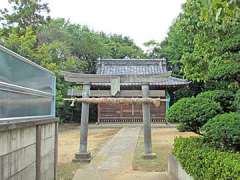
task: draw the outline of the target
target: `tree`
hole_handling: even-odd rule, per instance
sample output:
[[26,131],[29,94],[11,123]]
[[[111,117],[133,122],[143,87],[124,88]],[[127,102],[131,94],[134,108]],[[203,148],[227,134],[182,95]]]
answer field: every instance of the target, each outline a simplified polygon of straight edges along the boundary
[[160,58],[162,57],[161,48],[161,43],[158,42],[154,40],[150,40],[150,41],[145,42],[144,45],[147,49],[147,52],[146,52],[148,56],[148,57],[153,58]]
[[107,35],[103,33],[102,32],[102,36],[104,39],[104,43],[107,49],[109,58],[120,59],[127,57],[130,58],[141,58],[145,57],[145,55],[142,49],[137,46],[129,37],[124,36],[115,34],[111,35]]
[[174,74],[181,75],[185,75],[182,59],[182,58],[186,53],[190,53],[193,51],[194,47],[194,38],[198,29],[201,25],[199,22],[200,9],[199,6],[199,1],[195,0],[194,1],[188,0],[187,1],[183,7],[183,13],[179,14],[175,21],[170,28],[167,38],[162,42],[162,46],[161,51],[164,57],[166,57]]
[[0,12],[0,21],[2,22],[2,26],[5,28],[9,28],[16,27],[21,30],[21,29],[25,29],[31,25],[34,31],[38,26],[48,23],[47,22],[50,18],[48,15],[49,11],[50,11],[47,3],[42,3],[42,0],[9,0],[9,4],[11,5],[11,9],[1,9]]
[[[143,51],[138,47],[135,44],[132,40],[127,37],[120,35],[109,35],[102,32],[99,33],[91,30],[87,27],[76,24],[72,24],[64,19],[56,19],[50,21],[47,25],[41,26],[37,33],[38,39],[39,44],[56,42],[62,44],[60,46],[55,48],[59,53],[63,57],[71,56],[71,60],[73,57],[76,61],[77,66],[71,71],[78,71],[90,73],[95,73],[95,68],[96,62],[98,58],[122,58],[126,57],[133,58],[139,58],[144,56]],[[65,50],[61,50],[64,46]],[[69,61],[72,63],[73,63],[73,61]]]
[[239,78],[240,70],[240,66],[239,62],[240,56],[240,35],[240,9],[237,1],[230,1],[214,0],[210,1],[196,0],[187,0],[184,6],[182,14],[180,14],[176,21],[171,27],[166,40],[166,44],[162,49],[163,54],[169,59],[173,66],[177,65],[176,70],[183,74],[184,77],[195,82],[205,82],[203,83],[214,82],[217,86],[219,83],[225,88],[230,88],[233,90],[239,89],[240,77]]
[[57,115],[63,114],[61,115],[69,114],[69,108],[67,108],[63,102],[63,98],[66,94],[67,90],[69,84],[65,83],[60,73],[62,71],[66,71],[90,73],[96,73],[96,63],[98,58],[123,58],[127,56],[131,58],[138,58],[144,56],[144,52],[128,37],[120,35],[111,35],[100,32],[96,32],[90,29],[86,26],[71,23],[62,18],[56,19],[51,19],[49,15],[50,10],[47,3],[42,0],[10,0],[9,2],[10,8],[0,9],[0,43],[10,49],[46,68],[54,72],[57,78]]
[[[0,9],[0,15],[2,27],[0,27],[0,44],[5,46],[21,55],[26,57],[40,65],[54,72],[57,78],[57,115],[65,116],[65,114],[69,114],[70,108],[65,108],[69,105],[63,104],[63,98],[66,94],[69,84],[64,81],[60,73],[62,71],[82,72],[89,73],[95,73],[95,66],[98,58],[121,58],[126,56],[131,57],[140,57],[145,56],[143,52],[130,38],[120,35],[109,35],[102,32],[101,33],[91,30],[86,26],[71,23],[62,18],[58,19],[52,19],[48,16],[49,10],[48,5],[40,0],[35,1],[29,0],[10,0],[11,9]],[[76,120],[80,117],[74,117]]]

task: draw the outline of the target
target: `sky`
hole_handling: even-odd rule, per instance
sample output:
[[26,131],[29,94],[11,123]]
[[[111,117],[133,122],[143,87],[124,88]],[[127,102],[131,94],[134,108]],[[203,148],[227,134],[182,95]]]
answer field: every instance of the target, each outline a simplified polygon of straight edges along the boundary
[[[106,33],[113,33],[122,34],[129,37],[134,40],[135,43],[141,47],[143,47],[143,43],[147,41],[152,40],[162,41],[166,36],[170,26],[181,11],[181,6],[186,0],[43,0],[49,3],[50,11],[51,9],[50,15],[55,18],[59,17],[63,17],[69,20],[74,23],[78,23],[84,25],[88,25],[92,29],[96,31],[103,31]],[[0,2],[5,2],[5,6],[8,0],[0,0]],[[0,3],[0,8],[3,3]]]

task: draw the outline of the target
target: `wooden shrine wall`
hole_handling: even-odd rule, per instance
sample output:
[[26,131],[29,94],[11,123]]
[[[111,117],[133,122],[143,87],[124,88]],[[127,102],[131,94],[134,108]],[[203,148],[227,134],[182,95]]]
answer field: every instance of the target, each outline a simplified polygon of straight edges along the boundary
[[[101,123],[138,123],[143,122],[142,113],[142,105],[130,104],[98,104],[98,122]],[[160,123],[165,122],[166,106],[166,102],[161,102],[161,103],[160,107],[156,107],[153,105],[151,105],[151,118],[153,123]]]

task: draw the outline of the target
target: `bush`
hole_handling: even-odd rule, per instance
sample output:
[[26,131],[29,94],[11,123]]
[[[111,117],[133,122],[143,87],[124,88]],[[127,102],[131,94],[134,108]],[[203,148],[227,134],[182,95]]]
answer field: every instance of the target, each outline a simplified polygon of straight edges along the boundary
[[178,101],[172,106],[171,107],[167,113],[166,117],[167,121],[172,122],[179,122],[180,124],[178,128],[181,131],[191,131],[196,132],[198,133],[200,128],[210,119],[214,117],[216,115],[221,112],[221,108],[219,104],[220,103],[212,102],[205,98],[198,98],[192,97],[190,98],[184,98]]
[[240,112],[240,90],[238,90],[235,95],[235,96],[234,100],[233,105],[236,111]]
[[170,105],[174,104],[176,102],[182,98],[185,98],[195,96],[201,92],[202,92],[202,91],[204,84],[199,82],[192,82],[187,86],[183,87],[177,90],[171,89],[173,90],[169,89],[168,92],[170,94],[171,98]]
[[201,130],[204,131],[204,140],[210,144],[218,148],[233,150],[235,151],[240,150],[240,113],[232,112],[233,113],[228,113],[220,115],[217,116],[210,120],[203,126]]
[[215,90],[213,91],[209,91],[203,92],[197,95],[197,98],[206,98],[213,101],[218,102],[219,102],[224,112],[226,112],[233,111],[234,107],[233,109],[234,94],[233,92],[224,90]]
[[203,143],[203,139],[198,137],[193,137],[189,138],[175,138],[173,153],[181,164],[185,171],[189,174],[195,179],[201,180],[226,179],[239,179],[240,175],[240,154],[236,153],[220,151],[213,148],[207,146]]

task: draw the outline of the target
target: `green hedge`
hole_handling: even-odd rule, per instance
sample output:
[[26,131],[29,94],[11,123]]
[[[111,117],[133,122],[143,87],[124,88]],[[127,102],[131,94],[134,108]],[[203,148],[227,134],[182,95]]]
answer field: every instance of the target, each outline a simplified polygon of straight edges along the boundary
[[166,117],[167,121],[172,122],[178,122],[180,123],[178,129],[181,131],[188,131],[199,132],[199,130],[207,121],[215,116],[221,112],[222,112],[222,110],[219,103],[210,100],[205,98],[198,98],[193,97],[189,98],[183,98],[178,101],[173,105],[171,107],[168,111],[166,115]]
[[235,95],[234,101],[233,104],[236,111],[240,112],[240,90],[238,90]]
[[191,175],[194,179],[201,180],[240,180],[240,154],[236,153],[220,151],[207,146],[203,144],[203,139],[198,137],[193,137],[189,138],[175,138],[173,153],[187,173]]
[[204,134],[204,140],[211,145],[218,148],[231,150],[236,151],[240,151],[240,113],[234,112],[230,113],[227,113],[220,115],[215,116],[215,117],[207,122],[201,129],[201,130]]
[[197,95],[197,98],[206,98],[213,101],[220,103],[221,106],[224,112],[226,112],[233,111],[234,109],[233,105],[234,97],[235,97],[233,92],[232,91],[222,90],[215,90],[213,91],[206,91],[201,93]]

